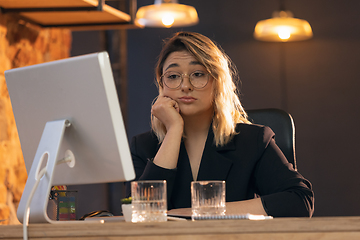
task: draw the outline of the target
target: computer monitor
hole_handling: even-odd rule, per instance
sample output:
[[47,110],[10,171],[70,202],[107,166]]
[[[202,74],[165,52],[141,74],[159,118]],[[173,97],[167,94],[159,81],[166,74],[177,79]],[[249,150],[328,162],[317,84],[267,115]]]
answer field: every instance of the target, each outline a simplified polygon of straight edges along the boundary
[[[30,207],[30,222],[54,222],[47,216],[46,211],[51,185],[72,185],[128,181],[134,179],[135,175],[122,116],[109,59],[107,51],[54,61],[5,71],[5,76],[14,114],[28,176],[27,182],[18,209],[18,219],[22,221],[28,199],[33,197]],[[46,167],[46,174],[42,176],[38,175],[42,167]],[[70,163],[58,161],[64,158],[71,159]]]

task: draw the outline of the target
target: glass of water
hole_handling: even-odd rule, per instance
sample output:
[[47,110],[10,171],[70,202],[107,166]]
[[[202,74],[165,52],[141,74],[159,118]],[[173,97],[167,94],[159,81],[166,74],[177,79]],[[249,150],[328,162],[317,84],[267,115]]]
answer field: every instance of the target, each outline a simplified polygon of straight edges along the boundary
[[166,180],[153,180],[149,181],[135,181],[131,182],[132,209],[132,222],[160,222],[167,221],[167,199],[166,184]]
[[191,184],[192,208],[192,218],[200,216],[212,216],[225,215],[226,208],[225,195],[225,181],[193,181]]

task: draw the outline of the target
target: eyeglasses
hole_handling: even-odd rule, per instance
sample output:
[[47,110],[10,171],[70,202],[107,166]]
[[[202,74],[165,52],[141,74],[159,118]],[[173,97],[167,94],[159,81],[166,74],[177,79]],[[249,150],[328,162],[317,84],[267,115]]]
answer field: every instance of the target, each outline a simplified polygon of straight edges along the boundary
[[195,71],[193,72],[189,75],[185,74],[181,74],[177,72],[170,71],[165,73],[161,76],[162,83],[163,82],[168,88],[172,89],[176,89],[179,88],[183,81],[184,76],[187,75],[189,78],[190,83],[194,88],[199,89],[204,88],[207,84],[209,80],[209,73],[201,71]]

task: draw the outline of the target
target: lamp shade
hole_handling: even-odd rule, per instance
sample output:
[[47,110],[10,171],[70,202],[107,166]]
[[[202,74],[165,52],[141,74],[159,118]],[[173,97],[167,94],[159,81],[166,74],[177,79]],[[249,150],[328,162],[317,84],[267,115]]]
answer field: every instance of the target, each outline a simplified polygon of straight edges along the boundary
[[261,41],[281,42],[296,41],[300,41],[309,39],[313,36],[312,29],[309,23],[305,20],[293,18],[293,14],[289,11],[275,11],[271,19],[262,20],[257,23],[255,27],[254,34],[254,38]]
[[177,3],[177,1],[173,1],[164,3],[161,1],[155,1],[155,5],[150,5],[139,8],[136,14],[136,20],[138,24],[148,27],[178,27],[189,26],[197,24],[199,20],[196,9],[194,7]]

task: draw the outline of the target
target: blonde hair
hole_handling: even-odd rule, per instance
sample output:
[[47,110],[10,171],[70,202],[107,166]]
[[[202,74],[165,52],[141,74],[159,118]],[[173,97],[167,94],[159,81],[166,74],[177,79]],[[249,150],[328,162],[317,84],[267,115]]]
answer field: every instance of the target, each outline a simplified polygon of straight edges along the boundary
[[[238,96],[237,88],[235,82],[237,79],[237,70],[230,59],[221,48],[208,38],[198,33],[188,32],[178,32],[171,38],[167,40],[161,52],[155,69],[157,86],[160,92],[163,87],[163,83],[161,81],[161,77],[163,73],[163,66],[166,59],[172,52],[183,51],[185,50],[192,54],[207,70],[214,79],[213,85],[214,89],[214,114],[212,124],[214,135],[214,141],[217,146],[221,146],[226,144],[232,139],[233,135],[237,133],[235,128],[237,123],[250,123],[247,119],[247,115],[242,106]],[[155,116],[151,115],[151,120],[152,128],[158,138],[159,142],[162,142],[166,133],[166,127]]]

